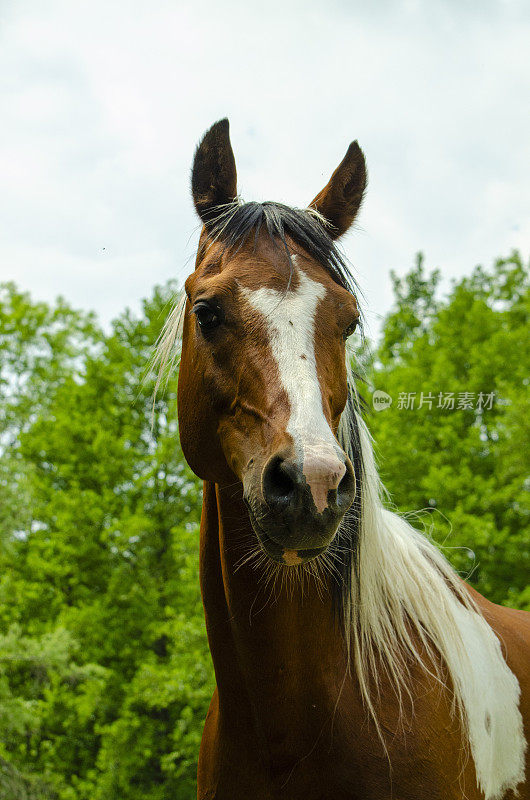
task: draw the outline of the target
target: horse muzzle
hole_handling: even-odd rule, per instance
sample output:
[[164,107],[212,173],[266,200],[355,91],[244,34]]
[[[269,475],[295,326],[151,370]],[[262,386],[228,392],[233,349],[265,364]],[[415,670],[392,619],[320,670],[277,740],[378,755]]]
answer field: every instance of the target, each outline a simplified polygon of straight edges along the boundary
[[267,460],[259,475],[255,473],[244,481],[244,496],[253,528],[265,552],[274,560],[291,566],[309,561],[324,552],[332,541],[346,512],[355,499],[356,487],[354,472],[351,462],[338,446],[334,449],[308,448],[301,454],[287,451],[276,453]]

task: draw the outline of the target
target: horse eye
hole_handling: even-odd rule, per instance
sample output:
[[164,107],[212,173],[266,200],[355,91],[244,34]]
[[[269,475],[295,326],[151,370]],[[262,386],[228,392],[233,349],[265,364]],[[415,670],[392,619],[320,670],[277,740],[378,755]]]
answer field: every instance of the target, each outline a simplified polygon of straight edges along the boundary
[[212,331],[220,325],[221,321],[219,310],[215,308],[203,301],[198,303],[194,306],[193,311],[197,319],[199,326],[203,332],[208,332]]
[[354,332],[358,326],[359,318],[356,318],[355,320],[351,322],[349,326],[345,329],[344,334],[344,338],[345,340],[349,338]]

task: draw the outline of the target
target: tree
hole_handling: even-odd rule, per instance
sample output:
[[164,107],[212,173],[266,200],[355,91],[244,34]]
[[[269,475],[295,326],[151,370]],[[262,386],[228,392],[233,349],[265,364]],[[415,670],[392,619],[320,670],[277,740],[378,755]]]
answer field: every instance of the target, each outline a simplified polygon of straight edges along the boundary
[[18,449],[20,433],[28,429],[39,414],[44,415],[55,392],[66,378],[76,379],[87,354],[96,350],[101,340],[101,333],[92,314],[74,311],[59,297],[53,309],[44,303],[34,303],[28,294],[19,291],[13,283],[0,284],[0,545],[6,547],[14,534],[31,527],[31,510],[26,479],[28,466],[20,456]]
[[[94,329],[91,341],[78,339],[83,347],[60,353],[72,339],[67,335],[54,340],[53,350],[39,352],[38,369],[28,365],[28,380],[14,384],[11,446],[5,453],[7,465],[21,464],[29,514],[14,505],[17,518],[6,531],[9,542],[1,557],[0,614],[21,654],[5,661],[5,703],[19,710],[17,727],[0,717],[4,761],[17,772],[20,792],[30,786],[36,797],[79,798],[163,798],[170,789],[174,797],[191,798],[200,732],[213,686],[199,594],[197,557],[200,487],[182,460],[176,425],[176,380],[174,376],[155,406],[152,428],[150,423],[153,383],[146,371],[173,287],[157,288],[138,319],[125,311],[107,336]],[[26,297],[26,317],[37,318],[32,330],[32,354],[46,333],[47,320],[55,318],[55,310],[33,305]],[[36,682],[26,670],[23,653],[32,650],[40,681]],[[13,334],[16,305],[5,308],[5,328]],[[57,648],[55,661],[46,660],[52,647]]]
[[508,258],[498,260],[490,272],[477,267],[470,277],[454,283],[447,300],[438,299],[439,271],[425,277],[422,258],[404,280],[394,279],[396,305],[385,321],[382,341],[369,372],[369,384],[394,398],[390,408],[370,416],[370,425],[379,451],[382,476],[399,510],[427,509],[426,524],[456,566],[484,595],[497,602],[523,606],[528,605],[527,577],[529,573],[528,533],[529,513],[527,472],[525,466],[529,429],[527,409],[529,349],[528,326],[530,295],[527,269],[517,252]]

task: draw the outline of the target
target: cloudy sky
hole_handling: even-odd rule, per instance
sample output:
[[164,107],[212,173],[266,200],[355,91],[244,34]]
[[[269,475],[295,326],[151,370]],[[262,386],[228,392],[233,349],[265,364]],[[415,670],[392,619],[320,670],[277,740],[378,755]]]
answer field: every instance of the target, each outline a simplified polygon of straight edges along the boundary
[[516,248],[530,252],[530,58],[530,4],[525,0],[378,0],[374,2],[297,0],[169,2],[3,0],[0,9],[0,280],[14,280],[37,298],[50,300],[61,292],[74,306],[96,309],[106,323],[128,304],[134,308],[156,282],[185,277],[190,268],[198,231],[189,194],[189,171],[195,143],[214,120],[228,115],[238,168],[240,192],[245,199],[272,199],[305,206],[327,181],[351,140],[357,137],[366,154],[370,177],[369,191],[356,230],[343,241],[368,300],[368,325],[374,334],[391,301],[390,268],[404,274],[421,248],[429,266],[440,266],[449,280]]

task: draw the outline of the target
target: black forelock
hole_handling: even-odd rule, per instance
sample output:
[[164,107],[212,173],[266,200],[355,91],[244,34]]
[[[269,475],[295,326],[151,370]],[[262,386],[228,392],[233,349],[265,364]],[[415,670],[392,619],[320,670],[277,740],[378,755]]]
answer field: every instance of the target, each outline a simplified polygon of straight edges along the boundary
[[275,202],[267,201],[242,203],[236,202],[214,208],[210,212],[207,228],[211,236],[231,250],[240,248],[252,234],[256,240],[262,230],[266,230],[272,241],[284,248],[290,261],[290,254],[287,240],[287,236],[304,250],[325,269],[335,282],[353,294],[358,294],[358,288],[344,257],[327,231],[325,222],[313,211],[306,209],[297,209]]

